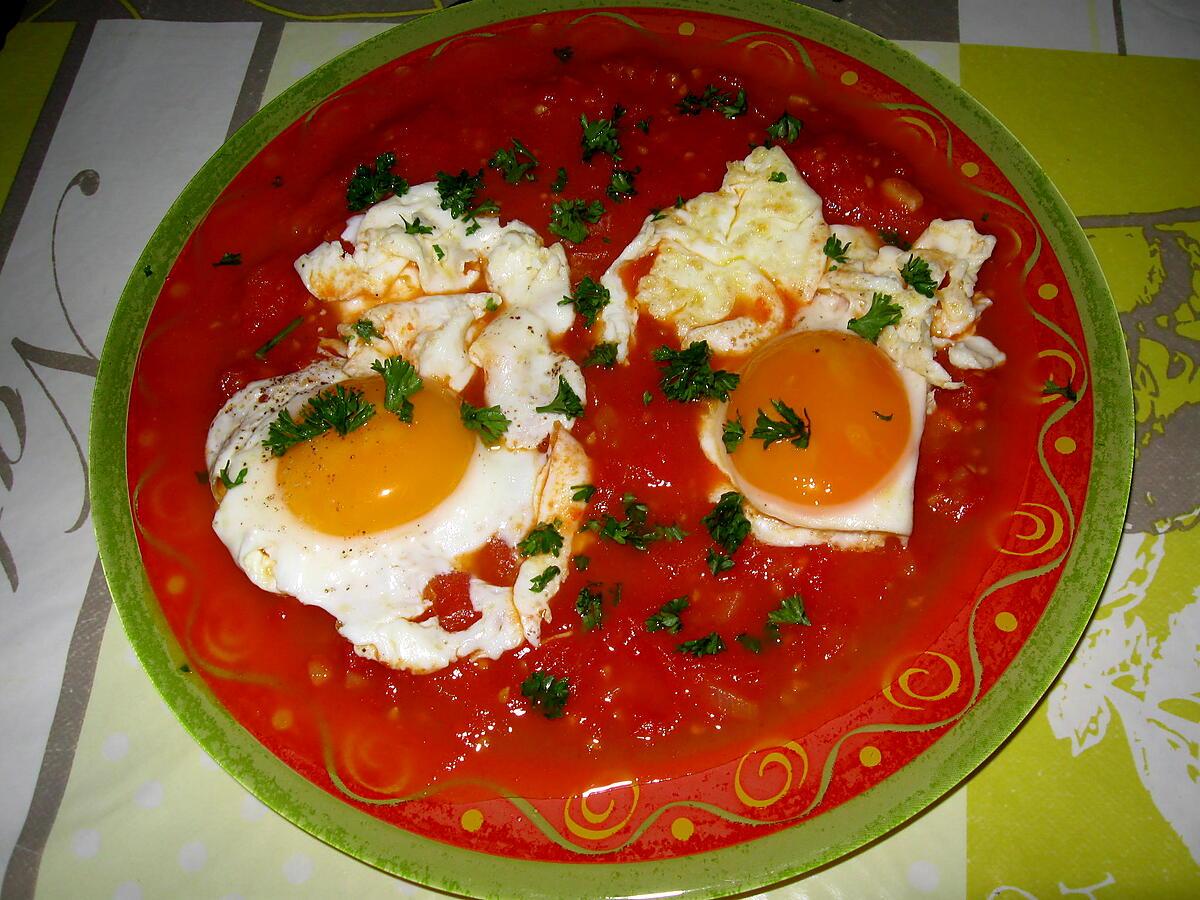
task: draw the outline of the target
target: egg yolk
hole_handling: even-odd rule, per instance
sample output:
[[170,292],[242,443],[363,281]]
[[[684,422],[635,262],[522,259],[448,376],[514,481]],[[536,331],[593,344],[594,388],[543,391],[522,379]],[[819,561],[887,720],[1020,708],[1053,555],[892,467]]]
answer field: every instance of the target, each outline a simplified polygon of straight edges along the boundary
[[379,376],[342,382],[344,388],[361,390],[364,400],[374,405],[375,413],[366,424],[343,436],[331,431],[292,447],[278,460],[277,481],[288,509],[299,519],[320,532],[343,537],[381,531],[409,522],[434,508],[453,492],[463,477],[476,444],[476,436],[461,424],[459,399],[439,382],[427,378],[422,389],[409,397],[414,407],[412,424],[405,423],[384,407],[384,382]]
[[[746,436],[729,457],[739,479],[786,502],[813,507],[830,506],[854,500],[873,488],[890,472],[906,451],[911,426],[908,396],[896,367],[877,346],[852,334],[828,331],[808,331],[788,335],[763,347],[747,364],[728,404],[728,419],[741,419]],[[788,439],[767,444],[752,435],[761,412],[777,423],[785,418],[772,404],[780,401],[809,423],[808,448],[797,447]]]

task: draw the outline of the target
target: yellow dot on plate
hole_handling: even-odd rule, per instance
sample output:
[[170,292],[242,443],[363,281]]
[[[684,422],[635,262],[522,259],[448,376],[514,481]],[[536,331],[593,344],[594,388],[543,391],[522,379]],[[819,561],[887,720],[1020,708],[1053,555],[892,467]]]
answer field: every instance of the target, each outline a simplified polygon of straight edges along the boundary
[[1047,300],[1054,299],[1058,294],[1058,287],[1049,283],[1044,283],[1039,287],[1038,292],[1039,297]]
[[177,574],[172,576],[167,580],[166,587],[167,592],[172,595],[180,595],[187,589],[187,580],[185,576]]
[[862,748],[859,754],[859,758],[862,765],[869,768],[877,766],[881,761],[882,755],[878,748],[869,745]]
[[1075,440],[1069,437],[1064,436],[1057,439],[1054,444],[1055,449],[1060,453],[1065,455],[1073,453],[1077,447]]
[[973,162],[965,162],[961,167],[962,174],[968,178],[972,178],[979,174],[979,166]]
[[291,710],[284,708],[280,708],[275,711],[272,716],[271,721],[273,727],[278,730],[286,730],[294,723],[294,716]]
[[678,817],[671,823],[671,832],[674,837],[681,841],[685,841],[691,838],[694,832],[694,825],[692,821],[685,817]]
[[995,620],[996,627],[1000,630],[1006,632],[1011,632],[1016,629],[1018,623],[1016,617],[1012,614],[1008,612],[1001,612],[996,615]]
[[476,832],[482,827],[484,820],[483,814],[480,810],[472,808],[465,811],[462,815],[460,821],[463,829],[468,832]]
[[694,34],[696,29],[694,24],[690,22],[683,22],[678,27],[678,33],[682,36],[690,36]]
[[857,83],[859,77],[857,73],[853,71],[846,71],[842,73],[840,80],[843,84],[848,86]]

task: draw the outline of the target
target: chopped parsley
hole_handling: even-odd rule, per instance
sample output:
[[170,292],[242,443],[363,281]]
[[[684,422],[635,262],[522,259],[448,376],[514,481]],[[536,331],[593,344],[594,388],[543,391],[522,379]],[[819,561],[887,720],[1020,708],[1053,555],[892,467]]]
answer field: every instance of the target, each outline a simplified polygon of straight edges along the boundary
[[576,244],[581,243],[586,239],[589,233],[587,225],[596,223],[604,213],[604,207],[601,201],[595,200],[589,202],[579,199],[559,201],[553,204],[549,230],[553,233]]
[[788,181],[788,179],[785,173],[779,171],[775,171],[769,176],[768,181],[775,183],[784,183]]
[[811,626],[811,621],[806,613],[802,597],[798,593],[782,599],[780,607],[768,613],[768,622],[777,626],[784,624],[794,624],[806,626]]
[[212,263],[212,267],[238,266],[242,264],[242,257],[240,253],[230,252],[225,252],[218,261]]
[[460,407],[460,417],[465,427],[471,430],[478,432],[483,443],[488,446],[495,445],[511,423],[499,406],[481,407],[475,407],[464,400]]
[[762,641],[758,638],[744,632],[736,635],[735,640],[751,652],[756,654],[760,654],[762,650]]
[[586,484],[571,485],[572,494],[571,501],[588,503],[596,491],[595,486],[590,484]]
[[376,157],[374,168],[365,164],[358,165],[353,172],[347,186],[346,195],[347,206],[350,211],[360,211],[382,200],[390,194],[401,196],[407,192],[409,186],[406,180],[390,172],[396,161],[392,153],[386,152]]
[[401,216],[401,220],[404,224],[405,228],[405,233],[409,235],[421,235],[432,234],[434,230],[431,226],[424,225],[418,215],[411,224]]
[[648,390],[644,392],[642,397],[643,405],[646,406],[650,405],[653,399],[653,394]]
[[395,414],[402,422],[413,423],[413,405],[409,397],[423,388],[423,381],[412,364],[400,357],[394,357],[381,360],[375,360],[370,368],[381,376],[385,383],[385,392],[384,407]]
[[573,557],[572,560],[575,566],[578,571],[586,571],[590,564],[590,557],[586,555],[580,554]]
[[581,363],[581,367],[598,366],[608,368],[612,367],[617,362],[617,344],[610,342],[602,342],[595,345],[587,356]]
[[726,645],[718,633],[714,632],[704,637],[684,642],[678,645],[677,650],[698,657],[717,654],[722,652],[726,649]]
[[727,453],[732,454],[740,444],[745,436],[745,429],[740,417],[735,420],[727,420],[724,424],[722,434],[722,440]]
[[1047,379],[1043,388],[1042,394],[1048,396],[1057,394],[1062,396],[1073,403],[1078,399],[1078,395],[1076,391],[1071,385],[1069,381],[1064,385],[1059,385],[1051,379]]
[[760,407],[757,416],[756,425],[751,434],[751,438],[764,440],[764,449],[769,448],[774,442],[787,441],[797,448],[807,449],[811,434],[811,424],[806,409],[802,417],[781,400],[772,400],[771,404],[781,417],[781,421],[771,420]]
[[588,163],[596,153],[602,152],[607,154],[614,160],[620,160],[620,146],[617,133],[617,123],[626,110],[616,105],[611,118],[589,122],[585,114],[580,117],[582,132],[580,143],[583,153],[583,160]]
[[803,122],[785,111],[773,124],[767,127],[768,140],[766,145],[771,146],[775,144],[792,143],[798,138],[803,127]]
[[563,167],[559,167],[557,171],[555,179],[550,183],[550,192],[557,194],[561,194],[568,182],[568,175],[567,170]]
[[142,270],[145,277],[150,278],[153,274],[153,268],[149,265],[145,265]]
[[883,328],[897,324],[901,319],[903,310],[899,304],[895,303],[892,296],[875,292],[872,299],[871,307],[864,316],[850,319],[847,325],[849,330],[872,343],[876,344]]
[[525,538],[518,542],[517,547],[522,556],[528,557],[548,554],[557,556],[561,551],[565,540],[554,522],[543,522],[534,527]]
[[475,206],[475,195],[481,189],[484,175],[482,168],[473,175],[463,168],[457,176],[440,171],[436,175],[436,187],[440,200],[440,208],[449,211],[452,217],[471,222],[468,233],[473,233],[478,227],[477,216],[484,213],[495,213],[499,211],[498,205],[491,199]]
[[576,288],[573,294],[562,299],[558,305],[574,305],[576,312],[583,317],[587,327],[592,328],[600,311],[609,304],[611,298],[610,291],[600,283],[594,280],[589,276],[585,276]]
[[847,253],[850,246],[850,242],[842,243],[832,232],[823,246],[823,253],[834,262],[839,264],[843,264],[847,262]]
[[553,53],[561,62],[566,63],[574,56],[574,49],[570,46],[559,47],[553,48]]
[[642,131],[644,134],[648,134],[650,130],[650,123],[653,118],[649,117],[636,123],[635,127]]
[[906,240],[896,231],[883,230],[878,232],[879,237],[885,244],[894,246],[904,251],[911,251],[912,244]]
[[364,399],[361,390],[346,388],[340,384],[312,396],[303,408],[301,421],[295,421],[287,409],[283,409],[269,427],[268,436],[264,441],[264,447],[277,457],[284,455],[292,446],[313,439],[326,432],[332,430],[343,436],[365,424],[375,414],[375,407]]
[[928,262],[919,256],[912,255],[901,269],[900,274],[908,286],[914,291],[928,298],[933,298],[936,286],[933,280]]
[[710,548],[707,553],[706,559],[707,565],[710,571],[714,576],[719,574],[732,568],[734,564],[733,559],[728,555],[714,548]]
[[304,316],[297,316],[282,329],[255,351],[255,357],[260,360],[265,360],[266,356],[294,330],[302,324],[304,320]]
[[224,467],[219,474],[220,481],[226,489],[231,489],[244,483],[248,470],[247,466],[242,467],[235,479],[230,476],[230,467],[232,460],[226,462]]
[[536,178],[532,171],[540,162],[519,139],[511,138],[511,148],[500,148],[494,153],[489,162],[489,166],[502,174],[506,182],[510,184],[517,184],[524,180],[532,181]]
[[665,395],[670,399],[682,402],[687,402],[703,397],[725,400],[740,380],[737,374],[722,370],[714,371],[709,364],[710,352],[707,342],[692,342],[685,350],[674,350],[664,345],[652,352],[653,359],[664,364],[660,385]]
[[626,519],[620,521],[610,514],[606,514],[603,520],[592,520],[585,524],[585,529],[599,532],[600,536],[619,544],[630,546],[638,550],[646,550],[651,542],[662,540],[681,540],[688,534],[676,525],[658,525],[651,527],[647,524],[649,510],[646,504],[639,502],[633,494],[626,494],[622,499]]
[[576,601],[575,607],[581,618],[585,630],[591,630],[600,626],[603,622],[603,595],[598,591],[592,589],[597,585],[594,583],[584,587],[579,591]]
[[878,411],[873,411],[873,413],[876,417],[885,422],[890,422],[893,418],[893,414],[885,414]]
[[714,508],[701,520],[715,543],[719,545],[730,555],[734,554],[749,535],[751,527],[748,519],[742,511],[743,497],[739,492],[730,491],[722,494]]
[[564,708],[570,696],[569,681],[564,677],[556,677],[538,669],[522,682],[521,689],[522,695],[528,699],[533,707],[539,709],[546,718],[553,719],[563,717]]
[[499,309],[501,304],[500,300],[498,299],[496,295],[491,295],[485,302],[485,311],[489,312],[493,312]]
[[350,327],[352,331],[359,339],[365,343],[370,343],[372,340],[382,338],[383,336],[372,321],[364,318],[357,321]]
[[577,418],[584,414],[584,406],[581,400],[564,377],[560,376],[556,395],[549,403],[541,406],[535,407],[535,411],[542,413],[560,414],[568,418]]
[[530,579],[530,589],[536,593],[542,593],[551,581],[561,573],[561,569],[555,565],[550,565],[540,574]]
[[434,243],[433,249],[439,261],[444,258],[445,254],[442,248],[438,245]]
[[667,214],[656,208],[651,208],[651,221],[659,221],[667,218]]
[[680,614],[689,607],[689,597],[685,595],[673,599],[662,605],[658,612],[646,619],[645,625],[647,632],[666,631],[670,633],[677,633],[682,629],[683,625]]
[[614,168],[609,184],[606,189],[606,194],[612,199],[617,202],[630,198],[637,194],[634,179],[641,171],[640,166],[632,169]]
[[747,110],[747,98],[744,90],[739,90],[736,95],[722,91],[714,85],[709,84],[702,95],[689,93],[675,106],[681,115],[696,116],[706,109],[715,111],[730,119],[744,115]]

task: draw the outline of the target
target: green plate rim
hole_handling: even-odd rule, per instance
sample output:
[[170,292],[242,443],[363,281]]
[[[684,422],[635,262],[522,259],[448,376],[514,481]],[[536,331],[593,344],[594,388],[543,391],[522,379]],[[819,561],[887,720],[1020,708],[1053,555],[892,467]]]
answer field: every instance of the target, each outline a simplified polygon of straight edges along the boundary
[[1034,708],[1068,660],[1094,611],[1116,554],[1129,496],[1133,456],[1133,396],[1124,338],[1104,276],[1077,220],[1044,172],[1010,132],[960,88],[895,44],[842,20],[786,0],[629,0],[610,9],[653,7],[725,15],[810,37],[872,66],[918,94],[967,133],[1013,183],[1042,226],[1076,298],[1093,379],[1094,445],[1090,485],[1075,541],[1056,590],[1033,634],[989,691],[928,750],[872,789],[801,825],[721,850],[644,863],[548,863],[497,857],[415,836],[363,813],[308,782],[267,751],[221,707],[199,677],[181,668],[185,657],[163,617],[142,567],[128,498],[125,429],[132,376],[145,326],[167,270],[221,189],[272,137],[334,90],[402,54],[473,28],[548,11],[599,9],[587,0],[475,0],[392,28],[316,69],[258,112],[222,146],[187,185],[149,241],[120,297],[103,351],[93,397],[90,436],[91,502],[103,569],[131,643],[165,702],[203,748],[259,799],[314,836],[378,868],[439,890],[479,897],[553,897],[578,892],[581,864],[595,887],[614,897],[669,891],[671,896],[710,897],[750,890],[801,875],[873,841],[935,802],[984,762]]

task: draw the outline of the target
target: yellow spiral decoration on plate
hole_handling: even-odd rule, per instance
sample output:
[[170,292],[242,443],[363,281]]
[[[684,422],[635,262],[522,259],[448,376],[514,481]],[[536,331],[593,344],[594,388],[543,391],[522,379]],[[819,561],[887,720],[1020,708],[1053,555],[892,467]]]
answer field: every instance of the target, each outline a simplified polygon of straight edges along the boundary
[[[568,798],[564,805],[564,821],[569,832],[575,836],[591,840],[602,840],[612,836],[622,829],[629,823],[640,801],[640,788],[637,781],[586,791],[581,795]],[[590,801],[593,797],[612,794],[614,788],[628,786],[632,794],[628,810],[623,817],[614,823],[606,825],[613,817],[616,809],[616,799],[610,796],[607,806],[599,812],[591,808]],[[572,816],[572,804],[578,802],[579,814],[587,824],[581,824]]]
[[1030,530],[1016,535],[1018,540],[1029,542],[1040,542],[1034,549],[1025,551],[1015,550],[1004,547],[1000,548],[1000,552],[1010,555],[1026,557],[1039,555],[1055,547],[1062,539],[1065,532],[1063,518],[1057,510],[1043,504],[1031,502],[1025,502],[1020,505],[1040,511],[1036,513],[1021,509],[1015,510],[1011,515],[1029,520],[1032,524]]
[[[947,686],[943,690],[929,694],[925,694],[911,688],[911,679],[917,676],[927,676],[933,674],[931,669],[914,665],[905,670],[896,680],[895,685],[906,698],[925,704],[937,702],[953,695],[960,688],[962,677],[961,668],[953,658],[935,651],[928,651],[925,655],[934,657],[944,663],[949,674]],[[902,709],[919,710],[924,708],[920,705],[912,705],[897,700],[890,684],[883,686],[882,693],[889,702]]]
[[[784,797],[793,787],[801,784],[808,778],[809,762],[805,749],[793,741],[787,741],[781,748],[768,752],[758,761],[757,776],[763,778],[769,766],[779,766],[785,775],[783,786],[770,796],[761,798],[750,795],[743,783],[743,769],[748,759],[759,751],[752,751],[743,756],[739,762],[734,777],[734,789],[739,800],[747,806],[758,809],[769,807]],[[792,759],[782,750],[789,750],[799,758],[803,766],[799,779],[796,779]]]

